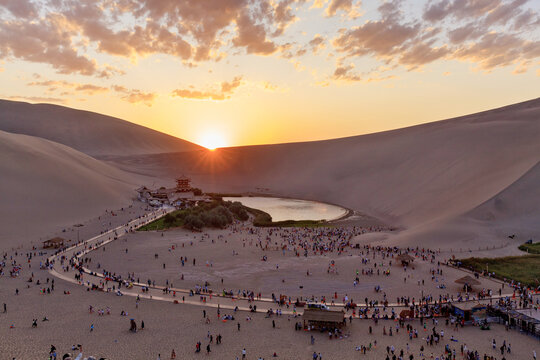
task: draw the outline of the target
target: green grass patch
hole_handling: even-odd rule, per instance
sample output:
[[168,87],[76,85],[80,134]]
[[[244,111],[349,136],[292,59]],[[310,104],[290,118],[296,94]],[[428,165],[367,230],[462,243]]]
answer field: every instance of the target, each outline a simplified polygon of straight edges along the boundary
[[[164,230],[173,227],[180,227],[184,225],[183,219],[180,217],[177,218],[177,216],[186,210],[176,210],[158,219],[139,228],[138,231],[149,231]],[[165,221],[167,218],[167,222]],[[168,219],[173,219],[171,220]]]
[[462,266],[480,272],[487,270],[495,273],[495,277],[501,279],[512,279],[523,284],[534,286],[538,286],[537,280],[540,280],[540,255],[527,255],[523,256],[514,256],[495,258],[474,258],[460,259]]
[[519,249],[523,251],[527,252],[530,254],[540,254],[540,242],[536,242],[538,243],[527,244],[523,244],[519,246]]
[[217,200],[222,200],[223,197],[243,197],[244,195],[237,193],[206,193],[206,195],[210,196],[212,199]]

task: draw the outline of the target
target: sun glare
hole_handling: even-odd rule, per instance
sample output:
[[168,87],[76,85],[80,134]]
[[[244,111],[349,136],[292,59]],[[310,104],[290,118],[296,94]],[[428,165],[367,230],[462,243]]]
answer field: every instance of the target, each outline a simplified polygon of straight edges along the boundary
[[220,134],[218,133],[206,133],[201,136],[199,143],[200,145],[205,147],[210,150],[214,150],[217,148],[227,146],[225,138]]

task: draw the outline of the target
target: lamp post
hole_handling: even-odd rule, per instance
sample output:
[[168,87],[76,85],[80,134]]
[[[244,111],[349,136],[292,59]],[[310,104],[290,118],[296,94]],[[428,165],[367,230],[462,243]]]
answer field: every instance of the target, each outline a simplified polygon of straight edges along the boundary
[[82,224],[77,224],[73,226],[77,227],[77,242],[78,244],[80,240],[79,237],[79,228],[85,225]]

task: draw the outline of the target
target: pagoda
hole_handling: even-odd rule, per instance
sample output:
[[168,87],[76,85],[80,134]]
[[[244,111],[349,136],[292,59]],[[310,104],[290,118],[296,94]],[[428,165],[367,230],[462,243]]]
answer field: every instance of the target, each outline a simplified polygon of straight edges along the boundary
[[190,189],[192,189],[190,184],[191,180],[185,176],[181,176],[177,178],[176,179],[176,191],[183,192],[187,192],[192,190]]

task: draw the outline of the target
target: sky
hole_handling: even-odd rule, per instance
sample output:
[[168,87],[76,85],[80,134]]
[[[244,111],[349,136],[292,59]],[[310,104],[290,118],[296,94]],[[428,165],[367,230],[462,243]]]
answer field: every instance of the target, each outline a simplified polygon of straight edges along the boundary
[[216,147],[315,140],[357,135],[404,127],[472,113],[535,98],[540,95],[540,1],[512,0],[163,0],[0,0],[0,98],[38,103],[52,103],[114,116],[212,148]]

